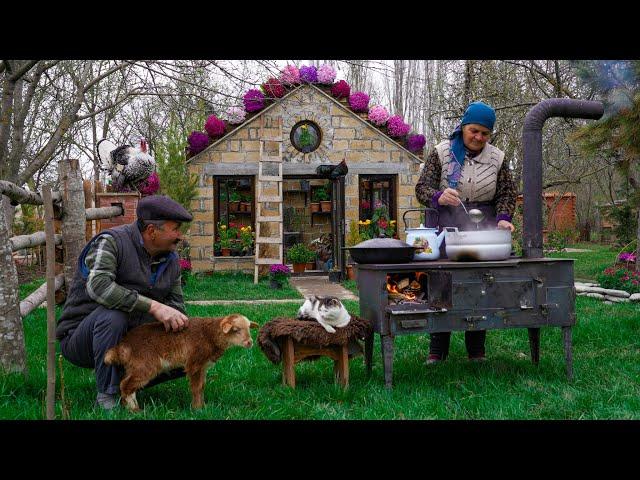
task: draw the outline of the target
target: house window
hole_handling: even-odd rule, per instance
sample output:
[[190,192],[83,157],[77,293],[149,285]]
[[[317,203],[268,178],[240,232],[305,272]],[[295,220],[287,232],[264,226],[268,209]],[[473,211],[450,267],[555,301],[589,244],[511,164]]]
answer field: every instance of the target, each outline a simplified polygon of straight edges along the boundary
[[[396,221],[395,182],[395,175],[359,175],[359,221],[373,220],[375,215],[376,218],[384,217],[384,222]],[[373,236],[379,234],[381,229],[377,227],[366,228]],[[386,234],[392,230],[388,225],[384,229]],[[397,234],[397,228],[394,228],[394,234]]]
[[[254,176],[220,176],[215,178],[215,216],[214,235],[215,239],[214,252],[216,256],[220,254],[220,244],[219,227],[224,224],[227,228],[235,228],[239,232],[241,227],[250,226],[255,232],[255,201]],[[232,242],[232,254],[251,254],[251,252],[243,252],[239,239]]]
[[290,135],[291,144],[299,151],[303,153],[308,153],[312,152],[318,148],[321,142],[322,136],[320,127],[312,121],[305,120],[295,124],[292,129]]

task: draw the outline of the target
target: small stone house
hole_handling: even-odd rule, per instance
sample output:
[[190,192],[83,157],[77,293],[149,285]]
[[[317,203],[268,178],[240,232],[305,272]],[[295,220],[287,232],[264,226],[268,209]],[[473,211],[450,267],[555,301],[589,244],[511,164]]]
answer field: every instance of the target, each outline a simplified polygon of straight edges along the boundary
[[[405,239],[402,215],[409,209],[421,208],[415,196],[415,188],[423,159],[367,120],[367,114],[357,113],[351,110],[346,100],[337,100],[323,87],[304,83],[244,121],[196,155],[188,159],[189,170],[198,176],[198,196],[192,204],[194,217],[188,237],[193,271],[238,270],[253,272],[256,263],[263,274],[271,263],[286,263],[286,250],[294,243],[310,244],[323,236],[331,238],[333,259],[323,264],[343,268],[345,260],[341,253],[350,228],[360,220],[370,218],[374,206],[386,205],[391,220],[396,220],[398,238]],[[231,224],[238,226],[251,226],[256,235],[255,251],[233,256],[223,256],[217,247],[220,231]],[[319,165],[338,165],[343,160],[347,161],[348,173],[337,180],[323,178],[315,172]],[[328,211],[312,212],[314,200],[324,197],[332,200]],[[407,216],[411,226],[418,226],[420,212],[413,212]]]

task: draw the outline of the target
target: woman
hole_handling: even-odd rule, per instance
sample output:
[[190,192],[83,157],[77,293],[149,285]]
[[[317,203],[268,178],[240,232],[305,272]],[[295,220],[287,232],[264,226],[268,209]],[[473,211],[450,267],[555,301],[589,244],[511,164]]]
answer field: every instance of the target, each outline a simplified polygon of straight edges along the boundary
[[[481,229],[500,228],[515,231],[511,222],[516,202],[516,188],[503,152],[489,143],[496,117],[494,109],[483,102],[473,102],[467,107],[461,122],[447,139],[437,145],[427,159],[416,187],[416,197],[422,204],[438,210],[438,227],[457,227],[463,231],[477,228],[460,205],[461,200],[468,209],[479,208],[485,215],[484,219],[477,227]],[[486,330],[465,332],[465,343],[469,359],[475,361],[484,361]],[[446,359],[449,350],[450,332],[431,334],[430,351],[426,364],[433,364]],[[435,226],[435,219],[427,219],[428,226]],[[444,242],[441,247],[441,257],[446,257]]]

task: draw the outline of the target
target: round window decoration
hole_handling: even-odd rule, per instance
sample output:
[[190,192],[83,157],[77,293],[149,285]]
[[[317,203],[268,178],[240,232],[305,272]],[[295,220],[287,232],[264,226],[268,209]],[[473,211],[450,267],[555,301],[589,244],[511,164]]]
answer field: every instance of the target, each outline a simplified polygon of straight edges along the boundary
[[291,131],[290,137],[292,145],[299,151],[303,153],[311,153],[319,147],[321,140],[321,131],[317,124],[307,120],[296,123]]

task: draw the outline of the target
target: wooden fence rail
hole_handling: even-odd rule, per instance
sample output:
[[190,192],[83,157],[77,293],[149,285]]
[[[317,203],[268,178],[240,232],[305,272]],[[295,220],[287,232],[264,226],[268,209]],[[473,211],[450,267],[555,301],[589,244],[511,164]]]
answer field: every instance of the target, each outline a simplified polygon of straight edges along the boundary
[[[51,357],[55,340],[52,322],[55,316],[55,301],[52,293],[59,290],[65,285],[69,287],[75,273],[78,257],[86,241],[86,222],[116,217],[125,214],[121,206],[90,208],[86,200],[78,160],[62,160],[58,164],[60,191],[51,192],[47,186],[47,203],[40,193],[28,191],[8,181],[0,180],[0,196],[7,196],[13,205],[23,204],[44,205],[48,233],[40,231],[32,234],[9,237],[9,230],[4,213],[0,211],[0,371],[26,373],[26,356],[22,320],[47,299],[48,336],[47,401],[47,418],[55,418],[52,392],[55,387],[55,372]],[[12,253],[21,249],[36,247],[47,244],[47,281],[23,301],[19,300],[18,276]],[[57,275],[53,276],[54,247],[62,243],[64,268],[55,268]],[[53,234],[54,206],[55,218],[61,221],[61,234]]]

